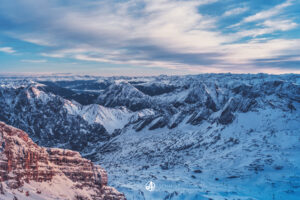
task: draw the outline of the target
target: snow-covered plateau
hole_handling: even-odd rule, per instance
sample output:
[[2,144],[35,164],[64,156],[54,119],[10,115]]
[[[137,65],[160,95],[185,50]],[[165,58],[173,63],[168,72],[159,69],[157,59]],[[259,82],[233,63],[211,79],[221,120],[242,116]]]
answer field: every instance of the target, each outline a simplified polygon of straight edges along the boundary
[[[125,194],[127,199],[147,199],[168,199],[259,200],[299,200],[300,196],[300,75],[294,74],[278,75],[256,74],[203,74],[199,75],[175,76],[131,77],[62,76],[0,77],[0,121],[24,130],[40,146],[66,148],[79,151],[81,155],[104,167],[108,172],[109,184]],[[145,187],[150,181],[156,185],[151,191]]]

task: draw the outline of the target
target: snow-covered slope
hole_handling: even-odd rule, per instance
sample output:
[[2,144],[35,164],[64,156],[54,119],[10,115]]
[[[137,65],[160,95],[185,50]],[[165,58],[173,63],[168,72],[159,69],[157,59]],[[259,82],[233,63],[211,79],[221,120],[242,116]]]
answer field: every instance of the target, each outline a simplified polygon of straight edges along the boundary
[[[162,199],[174,196],[170,199],[240,199],[260,199],[264,200],[283,199],[297,200],[300,194],[300,137],[299,133],[300,117],[299,112],[294,112],[287,113],[277,109],[271,110],[260,109],[254,112],[238,113],[235,117],[234,122],[229,125],[221,125],[204,122],[200,125],[196,126],[189,125],[184,123],[171,130],[164,128],[152,131],[148,130],[137,132],[129,128],[97,151],[103,152],[97,156],[108,170],[113,184],[126,194],[128,198],[143,199]],[[156,185],[155,191],[150,192],[145,189],[145,184],[149,181],[153,181]]]
[[[48,146],[62,146],[80,150],[84,156],[104,165],[111,176],[112,184],[132,199],[262,199],[266,200],[281,199],[297,199],[300,194],[300,161],[299,157],[300,137],[299,133],[300,125],[300,75],[232,74],[203,74],[190,76],[122,77],[27,77],[27,81],[6,77],[0,80],[0,119],[28,131],[36,141]],[[146,191],[144,185],[151,180],[157,185],[154,192]],[[81,98],[76,102],[79,92]],[[85,102],[83,96],[90,100]]]
[[98,123],[104,126],[106,130],[110,133],[111,133],[116,129],[121,129],[128,123],[130,118],[133,116],[133,112],[132,112],[125,107],[117,108],[118,109],[111,108],[107,108],[100,105],[94,104],[86,106],[83,106],[79,113],[76,113],[81,116],[87,121],[92,124],[93,123]]

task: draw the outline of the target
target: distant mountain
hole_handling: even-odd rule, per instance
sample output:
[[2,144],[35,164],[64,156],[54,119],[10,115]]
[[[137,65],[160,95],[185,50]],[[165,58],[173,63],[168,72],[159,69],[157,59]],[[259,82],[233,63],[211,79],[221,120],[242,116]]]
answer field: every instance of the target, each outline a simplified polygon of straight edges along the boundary
[[48,93],[47,90],[44,90],[43,85],[31,82],[26,82],[19,85],[4,86],[0,88],[0,120],[26,131],[29,132],[31,137],[39,144],[46,146],[59,146],[76,150],[81,150],[89,143],[96,143],[100,141],[109,141],[109,135],[105,128],[100,123],[89,123],[82,117],[74,113],[83,108],[80,104],[64,99],[61,97],[52,93]]
[[[25,77],[11,78],[7,77],[0,79],[0,120],[27,131],[38,144],[50,147],[62,147],[80,151],[86,157],[105,166],[112,178],[112,184],[127,195],[133,195],[135,199],[154,199],[158,196],[167,199],[219,199],[224,197],[228,199],[295,199],[300,193],[300,165],[298,156],[300,143],[299,135],[300,121],[300,75],[290,74],[285,75],[249,74],[205,74],[201,75],[142,77]],[[150,179],[158,184],[155,192],[146,191],[144,185]]]
[[26,133],[19,129],[9,126],[4,123],[0,122],[0,141],[1,145],[0,150],[0,199],[3,200],[19,200],[34,199],[39,200],[44,199],[50,200],[54,199],[77,200],[83,199],[90,200],[125,200],[125,196],[112,187],[107,186],[107,174],[105,170],[99,166],[94,164],[88,160],[81,157],[79,153],[74,151],[54,148],[44,148],[37,145],[30,139]]

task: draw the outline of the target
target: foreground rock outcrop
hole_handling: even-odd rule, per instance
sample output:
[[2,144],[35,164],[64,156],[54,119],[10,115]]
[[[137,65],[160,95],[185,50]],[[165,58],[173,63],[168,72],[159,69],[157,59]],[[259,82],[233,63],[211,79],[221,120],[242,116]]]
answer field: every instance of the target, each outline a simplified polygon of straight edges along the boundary
[[32,141],[25,132],[0,122],[0,199],[68,199],[115,200],[124,200],[125,196],[112,187],[107,186],[107,174],[105,170],[99,166],[94,164],[90,161],[81,157],[79,153],[74,151],[55,148],[44,148],[39,146]]

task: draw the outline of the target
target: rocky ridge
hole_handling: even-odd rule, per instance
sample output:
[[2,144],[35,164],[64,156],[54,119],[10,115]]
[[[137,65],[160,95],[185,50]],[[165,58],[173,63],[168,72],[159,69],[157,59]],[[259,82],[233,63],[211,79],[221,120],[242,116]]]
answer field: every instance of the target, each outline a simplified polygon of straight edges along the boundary
[[[55,148],[44,148],[39,146],[32,141],[25,132],[19,129],[9,126],[0,121],[0,140],[1,144],[0,151],[0,196],[9,199],[13,196],[20,199],[69,199],[114,200],[118,200],[125,199],[124,195],[120,193],[115,189],[107,185],[108,180],[106,171],[98,165],[95,165],[90,161],[81,157],[79,153],[74,151]],[[56,187],[62,187],[63,191],[57,192],[52,185]]]

